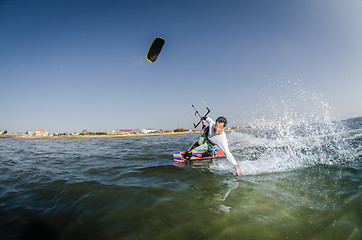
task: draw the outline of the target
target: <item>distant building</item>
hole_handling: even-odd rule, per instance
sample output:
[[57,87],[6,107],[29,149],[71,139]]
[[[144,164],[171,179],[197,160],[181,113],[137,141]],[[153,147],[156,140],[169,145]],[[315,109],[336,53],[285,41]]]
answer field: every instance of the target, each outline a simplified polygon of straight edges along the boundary
[[135,130],[127,129],[119,129],[117,130],[111,130],[107,132],[107,134],[112,135],[119,135],[128,134],[132,134],[136,132]]
[[116,134],[116,130],[110,130],[106,133],[109,135],[115,135]]
[[145,134],[150,133],[156,132],[158,130],[154,129],[140,129],[140,132]]
[[135,131],[130,129],[119,129],[117,132],[117,134],[121,134],[119,135],[124,134],[128,134],[135,133]]
[[43,129],[38,129],[40,130],[37,130],[35,135],[38,136],[48,136],[48,132],[47,131]]

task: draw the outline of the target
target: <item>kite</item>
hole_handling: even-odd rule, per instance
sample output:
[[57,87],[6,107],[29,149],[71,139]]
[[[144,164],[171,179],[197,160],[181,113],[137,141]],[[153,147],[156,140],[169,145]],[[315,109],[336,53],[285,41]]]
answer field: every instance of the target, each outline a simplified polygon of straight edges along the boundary
[[157,58],[160,53],[163,46],[165,42],[165,40],[164,39],[160,37],[156,37],[152,43],[148,51],[147,56],[147,60],[153,63],[154,62],[155,62]]

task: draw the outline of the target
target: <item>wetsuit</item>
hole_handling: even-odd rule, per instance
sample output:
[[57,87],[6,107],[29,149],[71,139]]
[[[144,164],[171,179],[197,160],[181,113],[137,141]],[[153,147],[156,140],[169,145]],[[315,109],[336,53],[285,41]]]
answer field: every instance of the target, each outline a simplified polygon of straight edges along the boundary
[[228,160],[233,166],[237,166],[237,164],[234,158],[229,149],[227,140],[226,135],[224,131],[220,134],[216,136],[214,129],[215,123],[211,118],[207,117],[206,120],[208,122],[209,126],[199,139],[197,143],[201,145],[206,142],[208,146],[208,150],[214,152],[216,148],[216,145],[224,152]]

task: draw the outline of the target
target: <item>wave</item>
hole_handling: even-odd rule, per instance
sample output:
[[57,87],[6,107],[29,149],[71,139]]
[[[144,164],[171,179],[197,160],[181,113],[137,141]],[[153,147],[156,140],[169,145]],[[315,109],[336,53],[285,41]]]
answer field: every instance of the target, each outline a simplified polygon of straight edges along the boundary
[[[279,102],[269,100],[269,104],[264,104],[276,111],[267,117],[264,116],[253,120],[251,124],[254,130],[242,132],[231,132],[228,136],[229,145],[232,152],[243,172],[248,175],[289,171],[291,170],[310,167],[318,165],[347,166],[351,166],[358,165],[361,158],[361,144],[362,118],[357,118],[340,121],[333,121],[334,114],[330,106],[316,94],[309,94],[297,85],[294,90],[287,86],[290,96],[282,96]],[[233,168],[226,162],[218,162],[212,164],[211,169],[218,171],[233,171]]]
[[[304,168],[319,165],[328,165],[351,166],[358,163],[357,159],[361,159],[361,129],[348,129],[340,122],[335,123],[306,125],[288,126],[283,127],[279,126],[268,129],[257,130],[249,132],[234,132],[229,134],[229,138],[231,150],[243,170],[245,174],[257,174],[287,171],[300,168]],[[222,164],[213,168],[227,169]]]

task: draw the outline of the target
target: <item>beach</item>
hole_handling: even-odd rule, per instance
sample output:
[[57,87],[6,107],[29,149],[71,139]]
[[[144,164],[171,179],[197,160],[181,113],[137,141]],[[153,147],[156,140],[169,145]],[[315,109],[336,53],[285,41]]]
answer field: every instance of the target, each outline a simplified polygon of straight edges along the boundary
[[174,132],[152,133],[145,133],[123,134],[115,134],[93,135],[69,135],[51,136],[47,136],[25,135],[10,135],[12,134],[6,135],[0,135],[0,138],[4,138],[23,139],[89,139],[96,138],[94,139],[110,138],[114,138],[133,137],[137,137],[158,136],[164,136],[181,135],[196,134],[200,134],[203,132],[201,131],[187,131],[183,132]]

